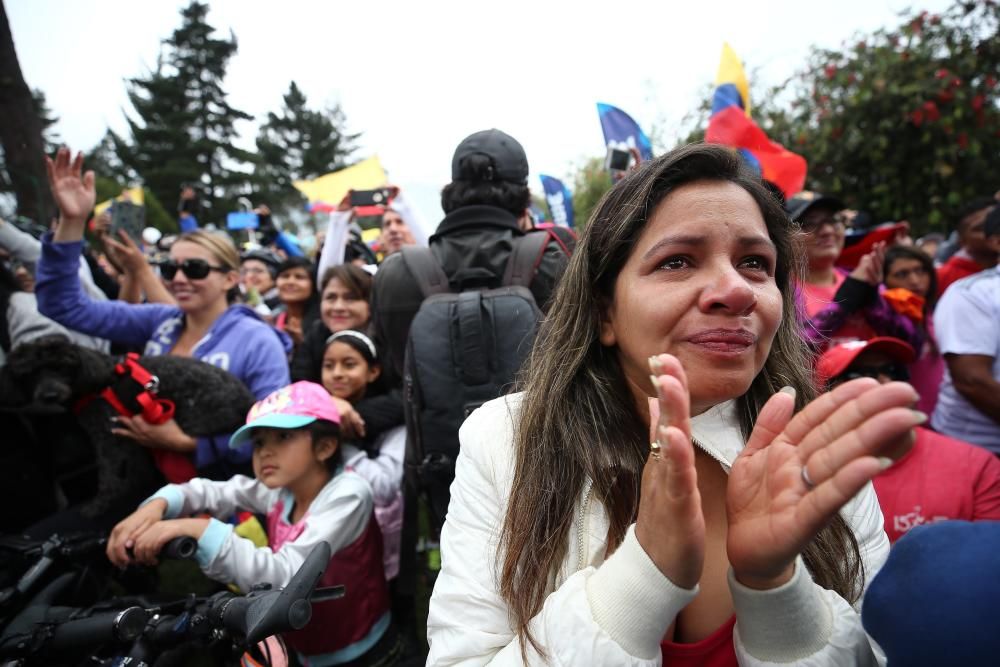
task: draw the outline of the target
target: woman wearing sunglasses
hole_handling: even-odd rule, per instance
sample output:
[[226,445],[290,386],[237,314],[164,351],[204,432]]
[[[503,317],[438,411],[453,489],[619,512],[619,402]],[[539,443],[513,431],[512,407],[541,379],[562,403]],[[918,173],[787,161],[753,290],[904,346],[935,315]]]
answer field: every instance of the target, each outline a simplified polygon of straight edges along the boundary
[[[199,230],[182,235],[171,247],[169,259],[158,267],[177,305],[153,304],[129,304],[119,301],[95,302],[82,293],[76,271],[87,216],[95,204],[94,172],[82,173],[82,154],[72,160],[66,147],[59,150],[54,161],[46,157],[50,188],[61,212],[56,231],[44,239],[38,270],[37,298],[40,311],[68,328],[133,346],[144,346],[144,355],[168,354],[196,358],[227,370],[245,383],[258,399],[289,383],[287,356],[292,346],[288,338],[262,321],[249,307],[231,303],[238,292],[239,256],[227,236]],[[192,459],[199,475],[225,479],[249,466],[252,449],[228,450],[229,434],[196,438],[182,432],[174,420],[154,426],[139,418],[120,417],[114,432],[149,448],[184,453]],[[191,466],[162,467],[170,482],[180,482]]]

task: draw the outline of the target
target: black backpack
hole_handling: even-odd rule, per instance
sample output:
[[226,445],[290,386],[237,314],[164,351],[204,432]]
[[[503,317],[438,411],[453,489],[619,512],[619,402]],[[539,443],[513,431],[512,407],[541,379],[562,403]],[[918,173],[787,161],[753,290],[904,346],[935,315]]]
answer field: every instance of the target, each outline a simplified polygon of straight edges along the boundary
[[447,510],[459,447],[458,431],[466,417],[483,403],[498,397],[509,390],[532,345],[541,313],[529,288],[534,278],[550,237],[547,232],[534,232],[515,239],[500,288],[467,288],[452,293],[447,276],[428,248],[410,247],[402,249],[402,257],[425,298],[410,326],[404,363],[404,405],[407,429],[406,469],[408,478],[429,500],[431,529],[435,535],[440,531]]

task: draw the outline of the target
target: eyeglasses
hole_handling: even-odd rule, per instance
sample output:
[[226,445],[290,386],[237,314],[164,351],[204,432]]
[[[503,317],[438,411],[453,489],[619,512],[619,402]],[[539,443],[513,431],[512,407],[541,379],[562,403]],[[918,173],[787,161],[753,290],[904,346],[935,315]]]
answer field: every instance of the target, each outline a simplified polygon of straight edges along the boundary
[[827,224],[831,225],[838,230],[846,228],[845,222],[840,216],[821,216],[819,217],[813,217],[808,220],[800,220],[799,223],[801,231],[808,234],[816,232],[822,227]]
[[896,363],[890,363],[877,366],[853,366],[846,372],[836,378],[837,383],[845,382],[851,380],[863,377],[877,378],[884,376],[896,381],[908,381],[910,377],[909,371],[905,365]]
[[167,280],[173,280],[179,268],[184,273],[186,277],[192,280],[197,280],[206,278],[212,270],[222,273],[228,273],[230,269],[223,267],[210,265],[206,260],[200,259],[186,259],[179,263],[172,260],[167,260],[160,263],[159,268],[161,275]]

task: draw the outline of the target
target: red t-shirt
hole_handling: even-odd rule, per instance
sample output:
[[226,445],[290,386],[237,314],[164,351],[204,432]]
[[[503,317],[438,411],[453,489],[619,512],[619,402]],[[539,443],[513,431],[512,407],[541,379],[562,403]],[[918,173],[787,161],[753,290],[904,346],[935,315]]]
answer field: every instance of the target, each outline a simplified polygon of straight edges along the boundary
[[982,271],[983,267],[978,263],[971,259],[966,257],[955,255],[950,258],[941,266],[937,270],[937,281],[938,279],[937,294],[939,299],[949,285],[961,279]]
[[736,620],[735,614],[732,618],[709,636],[698,642],[687,644],[677,643],[670,641],[661,641],[661,652],[663,664],[672,667],[738,667],[733,641],[733,631]]
[[886,471],[872,481],[884,516],[885,529],[892,544],[915,526],[943,520],[1000,520],[1000,461],[986,449],[918,427],[916,431],[916,441],[911,451]]

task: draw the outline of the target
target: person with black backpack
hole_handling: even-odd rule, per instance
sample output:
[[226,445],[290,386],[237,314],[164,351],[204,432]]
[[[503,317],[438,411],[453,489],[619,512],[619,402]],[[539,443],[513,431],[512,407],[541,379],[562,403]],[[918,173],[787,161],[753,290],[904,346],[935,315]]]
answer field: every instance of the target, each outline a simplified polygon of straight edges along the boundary
[[446,214],[426,248],[408,247],[386,258],[375,277],[372,298],[372,328],[377,348],[384,351],[383,370],[390,384],[403,384],[407,426],[406,494],[400,579],[413,583],[418,496],[427,497],[432,540],[436,539],[446,512],[458,449],[458,430],[467,415],[479,405],[507,391],[532,343],[536,326],[568,261],[567,246],[546,230],[532,231],[529,212],[528,161],[520,143],[497,128],[473,133],[459,144],[452,160],[452,181],[442,190],[442,207]]

